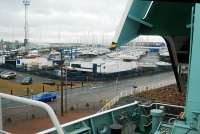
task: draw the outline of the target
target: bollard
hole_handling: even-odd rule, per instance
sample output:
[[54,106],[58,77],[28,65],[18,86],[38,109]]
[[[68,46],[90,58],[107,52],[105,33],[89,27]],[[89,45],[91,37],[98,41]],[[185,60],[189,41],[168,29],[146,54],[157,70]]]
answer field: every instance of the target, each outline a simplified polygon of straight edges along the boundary
[[160,123],[162,122],[164,114],[164,111],[160,109],[153,109],[151,110],[152,120],[152,128],[151,132],[152,134],[155,133],[155,132],[157,129]]
[[43,93],[45,91],[44,84],[43,86]]
[[82,82],[82,88],[84,85],[82,80]]
[[27,96],[29,96],[29,88],[27,86]]
[[70,85],[71,87],[72,90],[72,81]]
[[57,85],[57,91],[59,91],[59,85]]
[[12,88],[10,93],[12,94],[10,95],[13,95],[13,91]]

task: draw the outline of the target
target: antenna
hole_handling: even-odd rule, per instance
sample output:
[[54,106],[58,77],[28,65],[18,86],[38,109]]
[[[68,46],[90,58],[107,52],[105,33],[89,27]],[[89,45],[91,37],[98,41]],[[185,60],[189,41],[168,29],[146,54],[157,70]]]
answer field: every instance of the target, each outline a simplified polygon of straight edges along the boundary
[[24,43],[25,48],[27,51],[28,37],[28,7],[30,4],[30,0],[23,0],[22,3],[24,4],[25,8],[25,24],[24,28],[25,32]]

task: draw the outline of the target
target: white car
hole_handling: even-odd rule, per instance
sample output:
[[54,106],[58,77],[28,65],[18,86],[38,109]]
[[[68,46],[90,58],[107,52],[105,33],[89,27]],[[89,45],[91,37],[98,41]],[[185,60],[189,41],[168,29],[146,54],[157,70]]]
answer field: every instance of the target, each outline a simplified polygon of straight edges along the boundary
[[15,79],[16,77],[16,73],[14,72],[8,72],[3,74],[2,73],[1,78],[6,79]]
[[0,79],[2,75],[6,73],[8,73],[8,71],[1,71],[0,75]]

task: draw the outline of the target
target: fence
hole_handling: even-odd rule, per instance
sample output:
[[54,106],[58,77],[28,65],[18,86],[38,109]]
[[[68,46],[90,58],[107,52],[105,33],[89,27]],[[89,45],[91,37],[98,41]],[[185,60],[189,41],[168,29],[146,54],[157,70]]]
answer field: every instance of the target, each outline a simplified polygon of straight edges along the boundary
[[175,79],[170,79],[172,80],[165,81],[158,83],[153,83],[147,86],[143,86],[135,88],[133,88],[130,90],[123,91],[119,93],[120,94],[116,96],[103,106],[98,112],[102,112],[109,109],[115,104],[117,103],[115,102],[118,102],[120,98],[128,96],[137,94],[142,92],[156,89],[170,85],[171,85],[176,83]]

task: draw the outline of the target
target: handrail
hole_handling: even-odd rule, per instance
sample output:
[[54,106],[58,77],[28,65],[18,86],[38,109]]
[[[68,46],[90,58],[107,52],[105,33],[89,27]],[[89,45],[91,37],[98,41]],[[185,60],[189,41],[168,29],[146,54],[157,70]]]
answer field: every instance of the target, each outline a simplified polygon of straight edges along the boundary
[[[85,117],[79,119],[69,122],[68,122],[64,124],[62,124],[62,126],[63,128],[67,126],[73,125],[80,122],[84,122],[86,120],[97,117],[98,116],[99,116],[113,112],[117,111],[121,109],[129,107],[138,105],[138,101],[135,101],[135,102],[122,106],[107,110],[100,113],[98,113]],[[45,130],[41,132],[36,133],[38,134],[48,134],[53,131],[55,130],[55,128],[51,128],[46,130]]]
[[148,105],[142,105],[144,104],[140,105],[140,106],[148,108],[153,106],[154,105],[159,105],[172,107],[179,108],[183,108],[184,110],[184,106],[175,105],[171,104],[161,103],[152,103]]
[[[3,98],[18,102],[34,106],[39,107],[46,111],[48,114],[50,118],[58,133],[59,134],[64,134],[64,132],[59,122],[55,113],[51,107],[47,104],[42,102],[29,99],[16,96],[6,94],[2,93],[0,93],[0,102],[1,104],[1,99]],[[2,107],[0,103],[0,125],[1,127],[3,126],[2,119]],[[1,129],[3,128],[0,128]]]
[[11,133],[1,130],[0,129],[0,134],[11,134]]

